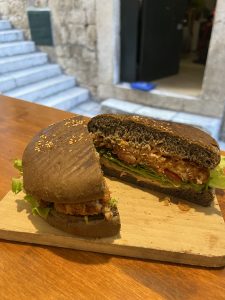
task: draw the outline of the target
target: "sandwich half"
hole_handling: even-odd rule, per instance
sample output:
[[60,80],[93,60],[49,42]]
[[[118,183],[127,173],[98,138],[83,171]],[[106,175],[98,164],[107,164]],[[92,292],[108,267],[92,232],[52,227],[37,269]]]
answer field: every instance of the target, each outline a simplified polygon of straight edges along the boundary
[[[103,169],[106,174],[114,176],[126,181],[196,203],[205,206],[210,205],[214,198],[214,193],[213,184],[210,186],[213,172],[220,162],[220,151],[217,142],[205,132],[197,128],[187,125],[136,116],[104,114],[95,117],[90,120],[88,124],[88,129],[91,133],[95,146],[101,157],[101,162]],[[221,185],[225,188],[225,176]]]
[[33,212],[37,213],[45,218],[48,223],[55,227],[67,232],[84,237],[98,238],[116,235],[120,230],[120,218],[116,204],[112,200],[102,172],[99,160],[99,155],[95,149],[84,119],[80,117],[74,117],[49,126],[34,136],[27,146],[23,154],[21,169],[23,177],[23,188],[27,196],[24,198],[31,203]]

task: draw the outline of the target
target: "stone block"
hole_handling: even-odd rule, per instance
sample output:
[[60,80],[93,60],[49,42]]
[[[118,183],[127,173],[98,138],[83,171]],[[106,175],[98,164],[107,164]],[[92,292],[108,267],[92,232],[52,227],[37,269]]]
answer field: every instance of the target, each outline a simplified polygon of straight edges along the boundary
[[31,54],[21,55],[9,57],[8,58],[0,59],[0,74],[3,74],[9,72],[20,70],[44,64],[48,61],[48,58],[46,54],[44,53],[35,53]]
[[87,9],[86,12],[86,23],[90,25],[95,25],[96,23],[96,11],[95,9],[91,10],[93,9]]
[[85,63],[97,63],[96,52],[94,51],[92,51],[86,48],[83,48],[82,54],[82,58]]
[[120,99],[111,98],[102,102],[102,110],[105,112],[122,113],[133,114],[137,114],[137,112],[140,108],[141,110],[141,105],[140,105],[126,101],[118,100]]
[[148,117],[164,120],[172,120],[172,119],[177,113],[176,111],[172,111],[164,109],[157,108],[145,106],[143,106],[135,112],[137,113],[137,114]]
[[86,15],[84,10],[80,9],[72,9],[72,10],[67,12],[67,23],[76,24],[85,24],[86,20]]
[[85,102],[80,105],[79,104],[79,108],[85,111],[90,112],[98,110],[100,110],[100,106],[102,106],[97,102],[92,101],[88,101],[86,102]]
[[35,46],[34,42],[30,41],[22,41],[20,42],[1,43],[3,44],[0,43],[0,57],[4,57],[17,55],[21,54],[30,53],[35,51]]
[[87,37],[86,33],[85,26],[81,24],[82,25],[79,25],[69,24],[67,30],[68,30],[69,40],[66,42],[69,44],[76,44],[80,45],[85,46],[87,41]]
[[69,111],[70,110],[75,106],[76,106],[88,100],[89,96],[89,94],[88,90],[82,88],[76,87],[67,90],[55,95],[50,96],[46,98],[37,101],[37,103],[56,108]]
[[97,43],[96,37],[97,39],[96,34],[96,26],[94,25],[89,25],[87,28],[87,47],[92,50],[95,50],[96,46],[96,41]]
[[60,76],[54,77],[50,79],[45,80],[26,86],[27,87],[18,88],[6,93],[8,96],[21,99],[27,100],[32,102],[36,102],[35,101],[43,98],[60,92],[70,88],[74,87],[75,83],[75,81],[74,77],[66,76],[67,75],[62,75]]
[[[11,29],[11,23],[7,20],[0,20],[0,30],[6,30]],[[1,9],[1,5],[0,7]]]
[[3,30],[5,31],[0,31],[0,43],[6,42],[21,41],[22,41],[24,37],[23,36],[23,31],[21,30]]

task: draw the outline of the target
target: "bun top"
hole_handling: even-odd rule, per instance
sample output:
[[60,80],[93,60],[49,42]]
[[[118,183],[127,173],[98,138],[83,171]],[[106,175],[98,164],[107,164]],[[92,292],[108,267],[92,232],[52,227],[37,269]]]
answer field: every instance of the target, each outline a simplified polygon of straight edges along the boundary
[[201,166],[213,169],[220,161],[220,150],[216,141],[207,133],[195,127],[179,123],[158,120],[146,117],[125,115],[107,114],[103,114],[92,118],[88,124],[89,131],[94,132],[98,131],[102,132],[105,136],[116,135],[120,137],[125,137],[126,141],[130,141],[139,144],[147,144],[155,146],[164,154],[178,157],[181,159],[186,159],[196,163]]
[[99,157],[95,150],[91,137],[87,129],[87,119],[83,117],[73,117],[51,125],[34,136],[27,146],[23,154],[23,174],[24,186],[26,193],[34,196],[45,201],[65,203],[79,203],[101,199],[103,197],[105,189],[105,181],[100,166]]

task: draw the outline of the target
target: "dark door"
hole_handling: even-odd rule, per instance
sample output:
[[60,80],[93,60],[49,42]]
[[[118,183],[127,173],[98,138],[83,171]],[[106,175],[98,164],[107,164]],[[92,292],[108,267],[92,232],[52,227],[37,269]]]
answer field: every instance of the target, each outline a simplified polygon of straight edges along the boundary
[[139,80],[149,81],[176,74],[179,70],[180,51],[182,40],[182,22],[187,4],[187,0],[143,0],[142,11],[142,15],[140,52]]
[[121,39],[121,60],[120,77],[121,81],[127,82],[131,82],[136,80],[137,74],[137,62],[138,40],[138,24],[140,8],[140,0],[121,0],[121,33],[120,31]]

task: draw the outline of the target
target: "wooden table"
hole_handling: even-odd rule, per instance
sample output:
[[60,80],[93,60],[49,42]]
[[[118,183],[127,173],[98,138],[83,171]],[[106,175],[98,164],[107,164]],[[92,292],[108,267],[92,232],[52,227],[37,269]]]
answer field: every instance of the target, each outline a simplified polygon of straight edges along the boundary
[[[9,242],[0,240],[0,299],[112,299],[205,299],[225,299],[225,269],[209,269],[127,258],[51,247]],[[1,168],[0,177],[0,198],[4,196],[11,187],[11,177],[16,176],[17,172],[12,166],[13,158],[21,158],[24,147],[31,137],[40,129],[54,122],[71,116],[73,114],[22,101],[0,96],[0,143],[1,147],[0,164]],[[225,215],[225,194],[221,191],[218,196],[224,215]]]

